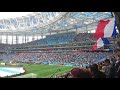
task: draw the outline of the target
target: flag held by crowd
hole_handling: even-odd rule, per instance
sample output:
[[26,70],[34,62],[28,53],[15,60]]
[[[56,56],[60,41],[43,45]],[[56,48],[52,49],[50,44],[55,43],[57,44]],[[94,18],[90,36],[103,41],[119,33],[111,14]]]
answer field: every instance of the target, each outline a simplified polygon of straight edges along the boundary
[[117,34],[116,27],[115,18],[111,18],[111,20],[100,20],[100,21],[97,28],[95,33],[94,36],[96,38],[105,38],[115,36]]
[[110,43],[107,38],[99,38],[94,45],[93,48],[95,50],[104,46],[105,45],[111,44]]

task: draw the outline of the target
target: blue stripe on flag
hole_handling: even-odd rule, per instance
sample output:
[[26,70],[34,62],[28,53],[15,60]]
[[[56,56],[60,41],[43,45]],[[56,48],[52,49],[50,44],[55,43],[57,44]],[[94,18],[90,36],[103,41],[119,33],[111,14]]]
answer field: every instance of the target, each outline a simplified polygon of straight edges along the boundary
[[111,44],[110,43],[107,38],[102,38],[102,40],[104,44],[105,45]]
[[116,26],[116,21],[114,24],[114,29],[112,34],[112,38],[113,37],[117,35]]

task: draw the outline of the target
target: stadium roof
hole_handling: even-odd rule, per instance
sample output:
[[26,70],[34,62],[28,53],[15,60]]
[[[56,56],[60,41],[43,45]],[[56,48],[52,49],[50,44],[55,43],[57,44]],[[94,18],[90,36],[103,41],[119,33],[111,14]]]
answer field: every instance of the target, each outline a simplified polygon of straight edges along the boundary
[[[42,34],[54,32],[67,30],[79,28],[85,28],[83,27],[91,28],[91,29],[96,26],[97,26],[99,20],[102,20],[111,18],[112,16],[111,12],[25,12],[27,13],[20,12],[16,12],[17,13],[20,13],[16,16],[14,15],[14,17],[12,16],[8,18],[9,17],[1,17],[0,15],[0,32],[3,33],[12,33],[14,32],[19,33],[23,32],[22,33],[26,32],[31,33],[42,33]],[[16,13],[15,12],[13,12],[10,13]],[[8,14],[9,16],[11,15],[9,14]],[[6,14],[8,13],[7,11]],[[19,14],[22,13],[24,14]]]

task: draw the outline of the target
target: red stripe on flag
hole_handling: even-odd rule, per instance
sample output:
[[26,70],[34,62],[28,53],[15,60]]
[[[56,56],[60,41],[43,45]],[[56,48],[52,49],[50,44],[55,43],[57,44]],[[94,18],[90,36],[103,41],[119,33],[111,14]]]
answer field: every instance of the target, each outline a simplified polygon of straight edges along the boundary
[[96,42],[93,47],[93,50],[97,50],[97,42]]
[[94,36],[96,38],[103,38],[104,36],[104,29],[106,25],[111,21],[109,20],[105,20],[107,21],[101,20],[100,21],[97,28],[95,33]]

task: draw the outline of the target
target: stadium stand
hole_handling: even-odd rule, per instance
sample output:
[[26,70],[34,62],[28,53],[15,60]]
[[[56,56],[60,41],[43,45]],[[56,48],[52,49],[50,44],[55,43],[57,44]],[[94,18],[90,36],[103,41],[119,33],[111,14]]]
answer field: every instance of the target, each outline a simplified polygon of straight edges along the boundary
[[[4,20],[0,22],[0,27],[1,31],[0,40],[1,44],[0,45],[0,61],[1,61],[5,62],[5,65],[10,65],[10,63],[18,63],[20,67],[25,66],[22,64],[33,64],[44,65],[42,64],[48,65],[67,66],[71,66],[73,67],[69,72],[53,76],[52,78],[120,78],[120,47],[119,42],[120,34],[119,34],[115,37],[109,37],[110,44],[107,46],[102,47],[97,50],[93,50],[93,46],[98,39],[94,38],[94,33],[97,26],[99,20],[104,20],[109,19],[112,17],[111,13],[105,12],[95,13],[97,12],[73,12],[55,13],[51,12],[50,14],[46,13],[41,13],[37,12],[39,13],[34,13],[34,15],[30,15],[29,17],[23,17],[19,19],[8,19],[8,21]],[[23,76],[13,77],[14,78],[36,78],[38,74],[29,73],[31,74],[21,75]],[[6,32],[1,30],[3,29],[7,29],[12,27],[16,29],[11,32],[10,31],[5,33]],[[6,24],[10,21],[10,25]],[[11,39],[11,44],[9,44],[9,39],[10,41]],[[22,36],[19,38],[20,34]],[[8,37],[8,36],[12,38],[10,39]],[[16,31],[18,30],[19,32]]]

